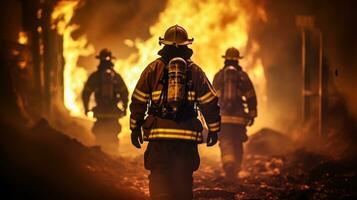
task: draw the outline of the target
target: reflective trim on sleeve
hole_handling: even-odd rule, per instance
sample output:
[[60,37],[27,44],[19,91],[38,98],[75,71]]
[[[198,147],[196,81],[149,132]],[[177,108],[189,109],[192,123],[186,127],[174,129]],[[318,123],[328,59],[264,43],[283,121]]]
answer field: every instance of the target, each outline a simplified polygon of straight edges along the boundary
[[225,115],[221,116],[221,123],[225,123],[234,124],[246,125],[247,123],[247,119],[243,118],[245,117],[229,116],[223,116]]
[[215,127],[213,128],[209,128],[209,131],[214,132],[218,132],[220,129],[220,127]]
[[136,124],[137,120],[130,118],[130,128],[132,129],[134,129],[138,126]]
[[200,142],[202,142],[203,138],[202,139],[202,134],[203,133],[190,130],[178,129],[156,128],[158,129],[151,129],[149,134],[147,137],[147,139],[177,139],[190,140]]
[[220,122],[218,121],[219,122],[212,123],[208,123],[207,125],[209,129],[209,131],[216,132],[220,130]]
[[161,95],[161,91],[162,93],[161,89],[160,91],[155,91],[151,93],[151,100],[155,101],[159,100],[159,99]]
[[143,97],[148,98],[149,96],[150,95],[143,92],[138,89],[134,89],[136,90],[133,92],[135,92],[142,96]]
[[149,94],[144,93],[137,89],[135,89],[132,96],[136,99],[142,102],[147,102],[149,95]]
[[216,95],[210,91],[208,92],[204,95],[203,96],[198,98],[200,104],[205,104],[209,103],[216,98]]

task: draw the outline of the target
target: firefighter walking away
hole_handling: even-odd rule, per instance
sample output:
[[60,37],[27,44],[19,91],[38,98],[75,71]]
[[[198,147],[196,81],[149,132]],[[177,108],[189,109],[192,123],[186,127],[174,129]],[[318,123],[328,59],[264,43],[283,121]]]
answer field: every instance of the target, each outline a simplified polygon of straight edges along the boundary
[[[100,145],[105,152],[116,155],[118,152],[118,140],[117,136],[121,130],[121,126],[118,121],[118,119],[126,115],[126,112],[128,100],[128,90],[121,76],[113,70],[114,65],[112,61],[115,57],[113,57],[111,52],[107,49],[103,49],[96,57],[100,62],[96,71],[90,75],[86,83],[82,92],[82,98],[86,116],[90,110],[92,111],[96,120],[92,129],[92,131],[95,135],[97,144]],[[93,109],[89,109],[89,104],[90,96],[94,91],[96,105]]]
[[210,128],[208,133],[207,146],[213,146],[217,141],[220,128],[220,119],[218,102],[218,98],[214,89],[200,67],[190,60],[190,58],[194,52],[187,46],[193,42],[193,39],[189,39],[185,29],[178,24],[167,29],[163,38],[159,38],[159,44],[165,45],[158,53],[160,57],[149,64],[142,73],[133,93],[130,108],[131,114],[130,118],[131,138],[134,146],[141,149],[141,144],[144,140],[149,142],[144,155],[144,160],[145,168],[151,172],[149,176],[149,186],[151,199],[177,199],[184,200],[193,198],[192,188],[193,180],[193,172],[198,169],[200,162],[197,145],[203,142],[202,132],[203,128],[197,117],[197,109],[201,111]]
[[219,145],[221,152],[221,161],[228,181],[235,181],[240,170],[243,156],[243,143],[248,140],[246,126],[252,126],[254,122],[255,117],[257,117],[257,101],[255,91],[253,85],[248,76],[242,69],[242,68],[239,64],[239,60],[243,58],[238,50],[232,47],[228,49],[223,57],[225,59],[223,68],[215,75],[213,83],[219,97],[219,101],[221,109],[221,132],[219,140]]

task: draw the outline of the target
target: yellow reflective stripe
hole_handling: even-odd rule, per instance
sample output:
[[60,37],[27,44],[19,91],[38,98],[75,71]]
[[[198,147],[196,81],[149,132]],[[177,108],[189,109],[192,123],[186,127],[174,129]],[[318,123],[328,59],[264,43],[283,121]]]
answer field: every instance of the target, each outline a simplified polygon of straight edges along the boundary
[[217,98],[215,96],[211,96],[210,98],[201,102],[201,104],[204,104],[209,103],[215,98]]
[[138,89],[135,89],[132,96],[138,100],[142,102],[147,102],[147,100],[149,96],[150,95],[143,92]]
[[152,99],[153,100],[155,101],[160,99],[160,96],[153,96]]
[[146,98],[150,97],[148,96],[150,95],[143,92],[138,89],[135,89],[134,94],[136,92],[137,93],[141,96]]
[[254,90],[249,90],[251,91],[247,91],[244,96],[247,98],[247,99],[255,96],[255,94]]
[[134,92],[132,96],[136,99],[142,102],[147,102],[147,99],[144,98],[140,96],[135,93]]
[[209,97],[213,95],[214,94],[210,91],[208,92],[201,97],[199,97],[199,100],[202,101]]
[[198,136],[183,135],[171,134],[156,134],[152,135],[149,135],[148,139],[153,139],[160,138],[165,139],[163,138],[172,139],[185,139],[199,141],[203,141],[201,140],[203,139]]
[[213,128],[209,128],[209,131],[216,132],[220,130],[220,127],[215,127]]
[[188,139],[197,141],[201,141],[202,139],[202,133],[200,132],[196,132],[191,130],[175,129],[170,129],[160,128],[158,129],[154,129],[150,130],[150,133],[148,137],[149,139],[158,138],[168,138],[173,139],[171,138],[184,139]]
[[161,90],[157,91],[153,91],[152,93],[152,96],[156,95],[160,95],[161,94]]
[[220,122],[219,121],[214,123],[209,123],[207,124],[209,128],[209,132],[210,131],[214,132],[219,131],[220,127]]
[[246,119],[242,117],[230,116],[221,116],[221,123],[226,123],[241,124],[245,124],[247,123]]
[[204,95],[201,97],[199,97],[199,100],[201,104],[205,104],[211,102],[215,97],[216,99],[216,95],[210,91],[208,92]]
[[229,154],[222,156],[222,162],[225,163],[234,162],[235,160],[235,156],[230,154]]
[[137,127],[136,124],[137,120],[130,118],[130,128],[136,128]]
[[130,118],[130,122],[132,123],[136,123],[137,120],[136,120],[132,118]]
[[158,100],[159,100],[161,93],[161,91],[155,91],[151,93],[151,97],[152,95],[151,99],[155,101]]
[[177,129],[170,129],[160,128],[158,129],[153,129],[149,132],[154,133],[162,132],[169,133],[175,133],[190,134],[196,134],[197,132],[191,130]]
[[220,122],[219,121],[214,123],[209,123],[208,126],[210,127],[214,127],[219,126]]

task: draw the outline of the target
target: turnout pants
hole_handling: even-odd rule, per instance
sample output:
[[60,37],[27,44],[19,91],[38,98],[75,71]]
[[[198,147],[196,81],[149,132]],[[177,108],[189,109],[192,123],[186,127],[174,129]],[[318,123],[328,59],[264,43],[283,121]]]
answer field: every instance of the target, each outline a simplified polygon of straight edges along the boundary
[[101,146],[102,150],[106,152],[112,154],[117,154],[118,150],[118,138],[117,136],[121,130],[121,127],[118,121],[118,119],[114,118],[98,118],[94,124],[92,131],[96,138],[96,143]]
[[240,170],[243,157],[243,143],[247,140],[246,129],[245,125],[227,124],[222,124],[219,139],[219,145],[221,152],[221,158],[223,169],[228,179],[236,179],[237,175]]
[[145,168],[151,172],[149,176],[149,187],[151,199],[156,200],[162,199],[163,200],[191,200],[193,197],[192,186],[193,188],[193,172],[199,168],[200,160],[197,148],[197,143],[192,141],[172,140],[154,140],[150,141],[144,155],[144,160]]

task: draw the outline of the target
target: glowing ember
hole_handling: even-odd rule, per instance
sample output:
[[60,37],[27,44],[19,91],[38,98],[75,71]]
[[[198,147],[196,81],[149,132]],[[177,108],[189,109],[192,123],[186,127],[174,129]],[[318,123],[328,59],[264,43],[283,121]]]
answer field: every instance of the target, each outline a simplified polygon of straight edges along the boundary
[[18,39],[18,43],[24,45],[28,44],[28,36],[26,32],[21,31],[20,33],[19,31]]

